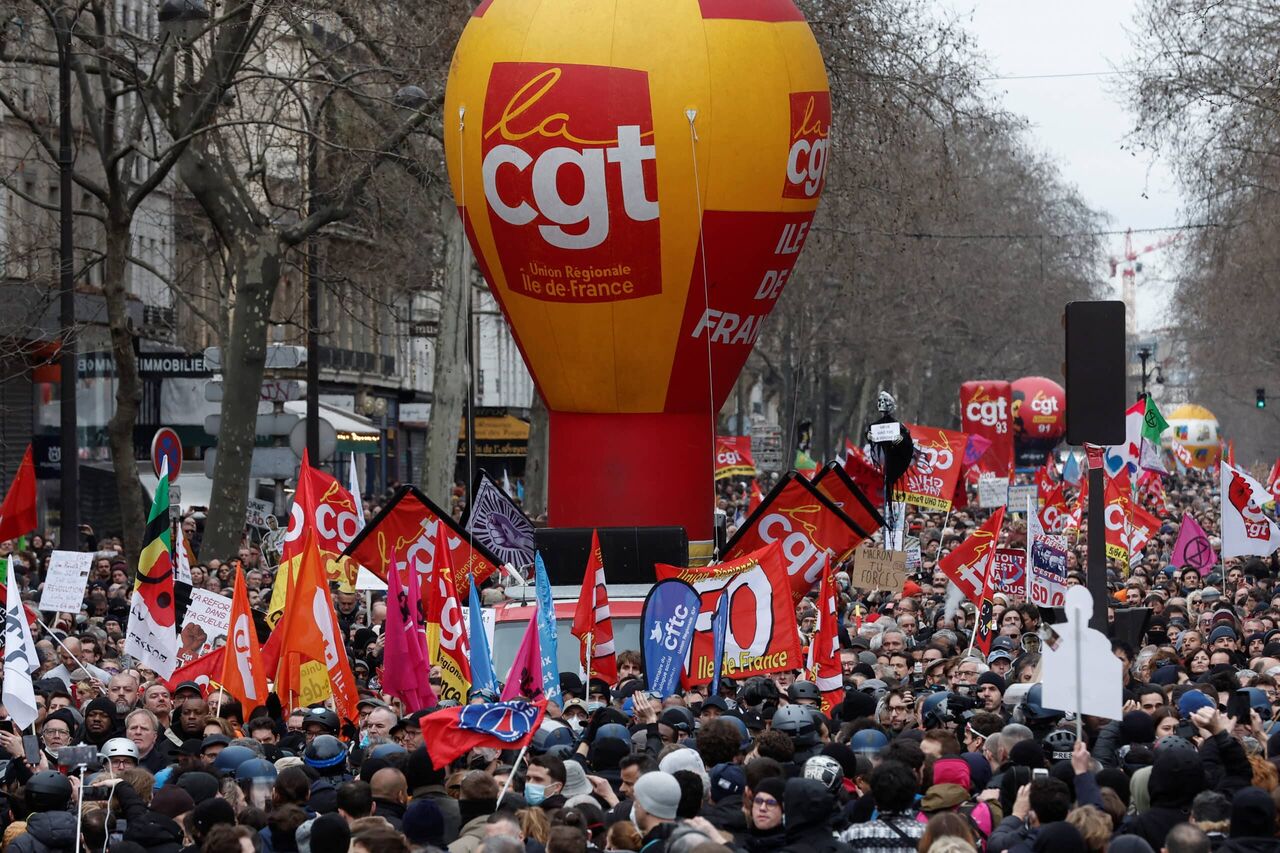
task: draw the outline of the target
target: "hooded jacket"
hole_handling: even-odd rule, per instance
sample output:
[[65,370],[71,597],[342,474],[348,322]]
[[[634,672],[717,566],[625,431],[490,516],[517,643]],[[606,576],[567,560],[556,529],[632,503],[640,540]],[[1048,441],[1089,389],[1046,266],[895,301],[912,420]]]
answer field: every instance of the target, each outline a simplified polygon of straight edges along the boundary
[[[98,697],[91,701],[85,709],[84,713],[86,720],[82,728],[82,739],[84,743],[100,748],[111,738],[123,736],[123,729],[114,702],[104,697]],[[110,719],[110,724],[105,733],[95,734],[89,731],[87,721],[88,715],[95,711],[100,711],[107,714]]]
[[780,853],[852,853],[853,847],[835,838],[833,834],[832,820],[837,811],[835,797],[822,783],[812,779],[799,778],[788,780],[785,787],[784,802],[784,818],[786,845],[778,849]]
[[1168,749],[1158,752],[1149,777],[1148,788],[1151,806],[1145,813],[1131,816],[1121,825],[1118,834],[1138,835],[1155,849],[1161,848],[1168,831],[1177,824],[1188,820],[1190,805],[1195,796],[1206,787],[1205,767],[1199,753],[1184,749]]
[[1280,841],[1275,838],[1276,822],[1276,808],[1270,794],[1256,787],[1249,786],[1237,791],[1232,800],[1230,835],[1219,849],[1228,853],[1279,853]]
[[32,814],[26,822],[26,832],[14,839],[8,849],[14,853],[74,853],[76,846],[76,817],[67,811],[58,812],[44,812]]

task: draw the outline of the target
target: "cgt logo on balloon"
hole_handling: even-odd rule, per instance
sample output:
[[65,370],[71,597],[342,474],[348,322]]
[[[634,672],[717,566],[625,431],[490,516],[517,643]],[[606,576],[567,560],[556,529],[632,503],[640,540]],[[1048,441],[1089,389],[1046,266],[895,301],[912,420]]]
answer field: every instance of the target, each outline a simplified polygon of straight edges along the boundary
[[656,154],[647,72],[636,70],[586,65],[509,62],[494,64],[485,99],[481,145],[483,189],[506,283],[514,292],[537,299],[561,302],[597,302],[630,299],[661,293],[660,234]]
[[791,142],[788,154],[785,183],[782,195],[786,198],[816,199],[823,189],[828,158],[831,109],[829,91],[790,93],[791,124]]

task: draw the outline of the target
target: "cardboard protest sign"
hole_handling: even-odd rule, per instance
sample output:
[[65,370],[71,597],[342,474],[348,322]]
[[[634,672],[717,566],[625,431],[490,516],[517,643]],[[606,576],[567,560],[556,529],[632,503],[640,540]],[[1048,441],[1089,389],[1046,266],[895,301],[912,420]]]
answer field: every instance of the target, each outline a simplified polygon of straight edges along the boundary
[[51,554],[39,604],[40,611],[79,613],[84,603],[84,596],[94,556],[93,552],[76,552],[55,550]]
[[1061,536],[1041,536],[1035,538],[1031,544],[1028,571],[1028,584],[1027,597],[1030,602],[1040,607],[1062,607],[1065,599],[1067,571],[1066,565],[1068,546],[1066,538]]
[[993,568],[993,590],[1007,594],[1024,594],[1026,587],[1025,573],[1026,551],[1022,549],[999,548],[996,552]]
[[1062,711],[1092,715],[1114,720],[1120,719],[1122,711],[1122,663],[1111,652],[1110,640],[1102,632],[1087,628],[1093,612],[1093,599],[1085,586],[1075,586],[1067,591],[1064,607],[1068,622],[1053,626],[1060,639],[1055,649],[1047,646],[1042,650],[1042,702],[1044,707]]
[[879,590],[900,591],[905,583],[907,557],[905,553],[900,551],[890,551],[864,544],[855,550],[853,565],[850,575],[850,582],[853,587],[864,590]]

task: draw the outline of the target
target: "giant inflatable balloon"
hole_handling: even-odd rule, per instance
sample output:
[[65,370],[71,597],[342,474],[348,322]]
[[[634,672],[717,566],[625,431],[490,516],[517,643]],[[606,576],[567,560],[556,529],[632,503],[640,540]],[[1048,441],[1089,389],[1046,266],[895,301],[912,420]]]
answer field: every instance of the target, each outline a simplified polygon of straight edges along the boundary
[[451,66],[446,93],[444,132],[450,180],[477,260],[510,325],[550,413],[549,520],[556,526],[683,525],[693,541],[710,539],[713,521],[713,422],[791,274],[819,201],[829,155],[830,98],[822,59],[810,29],[790,0],[613,0],[483,0],[463,32]]
[[1217,464],[1221,456],[1221,447],[1219,441],[1219,423],[1215,415],[1204,406],[1189,403],[1178,406],[1165,416],[1170,427],[1162,434],[1162,444],[1173,452],[1174,457],[1184,466],[1205,469]]
[[1061,440],[1066,431],[1065,410],[1065,392],[1061,385],[1046,377],[1025,377],[1012,382],[1012,422],[1014,430],[1015,453],[1019,467],[1035,467],[1043,464],[1046,456]]

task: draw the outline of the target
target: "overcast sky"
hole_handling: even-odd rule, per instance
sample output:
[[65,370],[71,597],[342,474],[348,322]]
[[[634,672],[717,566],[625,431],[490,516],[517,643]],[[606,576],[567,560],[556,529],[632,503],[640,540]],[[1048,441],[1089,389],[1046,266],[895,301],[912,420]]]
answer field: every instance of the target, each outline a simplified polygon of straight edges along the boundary
[[[940,14],[953,15],[970,31],[992,74],[1000,78],[983,83],[1009,110],[1029,120],[1029,143],[1055,161],[1064,180],[1077,188],[1090,206],[1106,215],[1108,229],[1164,227],[1179,224],[1180,195],[1168,165],[1124,148],[1125,137],[1135,123],[1120,91],[1123,78],[1107,73],[1122,68],[1132,53],[1130,34],[1139,0],[937,0]],[[1138,323],[1141,330],[1162,324],[1169,288],[1170,265],[1158,251],[1144,257],[1144,272],[1138,278]],[[1107,237],[1113,255],[1122,254],[1123,236]],[[1139,248],[1166,235],[1144,234],[1133,237]],[[1109,281],[1107,269],[1101,269],[1098,277]],[[1119,279],[1112,282],[1119,299]]]

